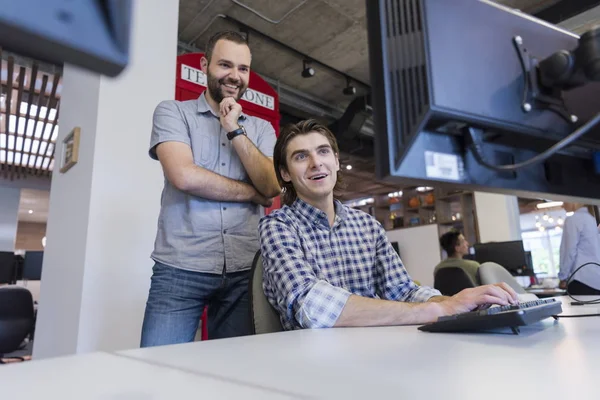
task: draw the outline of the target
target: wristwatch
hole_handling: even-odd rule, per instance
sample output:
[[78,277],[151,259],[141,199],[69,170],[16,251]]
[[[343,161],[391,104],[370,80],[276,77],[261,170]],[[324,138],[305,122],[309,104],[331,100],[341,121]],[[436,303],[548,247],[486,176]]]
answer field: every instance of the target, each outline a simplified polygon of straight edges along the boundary
[[228,133],[227,134],[227,138],[230,140],[240,135],[246,135],[246,131],[244,127],[245,126],[240,125],[240,127]]

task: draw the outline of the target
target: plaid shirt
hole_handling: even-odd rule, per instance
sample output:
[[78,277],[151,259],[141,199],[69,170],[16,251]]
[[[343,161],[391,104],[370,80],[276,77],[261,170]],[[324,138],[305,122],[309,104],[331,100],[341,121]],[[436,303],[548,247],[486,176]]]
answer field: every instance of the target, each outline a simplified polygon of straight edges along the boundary
[[371,216],[361,211],[352,209],[335,200],[336,217],[334,225],[330,228],[326,213],[298,199],[290,206],[285,206],[262,218],[259,225],[260,238],[264,269],[263,287],[268,300],[279,312],[285,330],[304,328],[321,328],[334,326],[351,294],[396,301],[423,302],[441,293],[434,289],[417,286],[410,278],[398,255],[389,242],[382,226]]

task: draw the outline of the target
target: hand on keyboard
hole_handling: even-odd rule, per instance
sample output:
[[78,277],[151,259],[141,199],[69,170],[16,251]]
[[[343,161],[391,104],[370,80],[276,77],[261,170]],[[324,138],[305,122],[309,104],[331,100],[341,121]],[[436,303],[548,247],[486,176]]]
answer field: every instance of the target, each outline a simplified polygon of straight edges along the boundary
[[502,306],[516,304],[519,302],[517,293],[506,283],[499,283],[497,284],[480,286],[463,290],[455,295],[446,300],[439,303],[443,310],[443,315],[452,315],[471,311],[481,306],[492,305],[496,304]]

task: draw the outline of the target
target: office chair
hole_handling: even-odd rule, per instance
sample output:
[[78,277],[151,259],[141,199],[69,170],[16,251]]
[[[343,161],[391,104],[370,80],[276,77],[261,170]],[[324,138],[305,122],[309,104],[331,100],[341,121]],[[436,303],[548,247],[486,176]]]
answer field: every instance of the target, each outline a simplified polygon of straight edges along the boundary
[[502,282],[506,283],[514,289],[517,294],[523,294],[527,293],[525,290],[510,273],[510,272],[500,265],[496,263],[491,262],[487,262],[480,265],[479,269],[479,273],[480,281],[482,285],[489,284],[493,284]]
[[4,287],[0,289],[0,364],[2,363],[2,359],[5,354],[18,350],[21,344],[24,340],[32,331],[34,324],[34,307],[32,295],[27,289],[20,287]]
[[440,291],[444,296],[453,296],[464,289],[478,286],[477,282],[473,282],[472,278],[461,268],[457,267],[447,267],[443,268],[440,268],[434,276],[434,288]]
[[251,330],[253,334],[261,334],[284,331],[278,313],[268,301],[263,289],[263,266],[261,254],[259,250],[254,258],[250,273],[249,286],[249,294],[251,318]]

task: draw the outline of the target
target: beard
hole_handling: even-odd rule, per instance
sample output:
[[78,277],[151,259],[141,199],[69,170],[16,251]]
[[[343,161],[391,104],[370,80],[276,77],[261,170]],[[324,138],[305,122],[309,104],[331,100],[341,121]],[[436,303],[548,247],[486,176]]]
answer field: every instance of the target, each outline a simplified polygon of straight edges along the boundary
[[230,79],[224,78],[219,80],[215,77],[209,72],[207,78],[207,88],[210,95],[215,102],[219,104],[226,97],[232,97],[224,94],[223,90],[222,85],[227,84],[238,86],[238,95],[234,98],[237,102],[241,99],[247,88],[247,85],[244,85],[243,81],[240,80],[236,81]]

